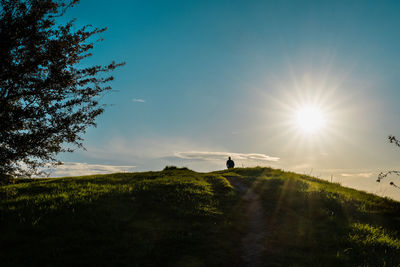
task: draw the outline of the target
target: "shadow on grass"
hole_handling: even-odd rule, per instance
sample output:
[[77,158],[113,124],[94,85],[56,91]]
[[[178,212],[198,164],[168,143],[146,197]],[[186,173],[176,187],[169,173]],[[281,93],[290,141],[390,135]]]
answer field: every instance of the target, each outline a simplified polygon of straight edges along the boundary
[[232,189],[223,177],[212,174],[206,176],[187,170],[167,170],[157,174],[153,173],[133,174],[120,174],[105,176],[57,179],[26,184],[12,185],[0,188],[0,195],[3,196],[0,206],[0,225],[4,232],[0,238],[0,260],[4,266],[39,265],[63,266],[80,265],[103,265],[155,266],[178,265],[208,266],[212,264],[234,264],[235,260],[232,256],[232,237],[228,235],[231,219],[227,214],[236,197]]

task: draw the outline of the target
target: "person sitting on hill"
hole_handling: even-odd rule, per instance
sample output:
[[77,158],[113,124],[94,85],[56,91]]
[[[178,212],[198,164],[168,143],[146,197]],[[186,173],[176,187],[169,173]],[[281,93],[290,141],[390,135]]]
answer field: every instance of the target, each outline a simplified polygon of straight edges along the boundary
[[234,168],[234,164],[235,166],[233,159],[232,161],[231,157],[229,157],[226,163],[226,165],[228,169],[233,168]]

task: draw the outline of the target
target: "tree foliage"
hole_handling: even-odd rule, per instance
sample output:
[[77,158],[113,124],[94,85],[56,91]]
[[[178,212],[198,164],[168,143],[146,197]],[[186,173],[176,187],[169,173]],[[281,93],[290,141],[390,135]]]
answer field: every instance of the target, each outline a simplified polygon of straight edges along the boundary
[[[390,170],[392,171],[382,172],[378,175],[378,177],[377,182],[381,182],[381,180],[389,176],[394,174],[395,175],[400,176],[400,171],[396,170]],[[398,147],[400,147],[400,141],[397,137],[390,135],[388,138],[389,142],[394,144]],[[398,185],[396,185],[392,180],[389,184],[397,188],[400,188]]]
[[113,63],[104,66],[100,65],[82,67],[81,61],[90,56],[95,43],[102,40],[93,38],[107,29],[105,28],[96,28],[89,25],[76,29],[72,20],[62,25],[57,22],[57,18],[63,15],[67,9],[77,4],[79,0],[64,1],[48,0],[0,0],[0,40],[1,44],[0,57],[0,177],[38,174],[42,166],[49,164],[58,164],[56,155],[61,152],[71,152],[77,147],[82,147],[82,135],[88,126],[95,126],[95,118],[104,111],[104,106],[98,103],[100,95],[111,89],[108,83],[114,78],[107,73],[124,64]]

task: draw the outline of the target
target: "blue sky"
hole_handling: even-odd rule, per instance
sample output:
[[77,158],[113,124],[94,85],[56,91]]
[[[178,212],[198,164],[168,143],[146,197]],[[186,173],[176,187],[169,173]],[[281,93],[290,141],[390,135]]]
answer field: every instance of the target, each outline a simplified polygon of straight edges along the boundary
[[[66,165],[54,172],[53,176],[122,171],[158,170],[171,164],[203,171],[223,169],[227,154],[231,155],[238,166],[264,165],[315,175],[329,180],[331,175],[342,184],[398,198],[398,192],[393,187],[376,184],[375,177],[381,171],[399,167],[400,150],[387,143],[387,135],[400,133],[398,100],[400,96],[400,30],[400,1],[121,1],[84,0],[67,13],[65,19],[77,18],[76,27],[88,24],[109,29],[102,35],[106,40],[95,47],[92,57],[84,64],[106,64],[113,60],[126,62],[126,66],[115,71],[114,91],[104,96],[101,101],[109,105],[105,112],[97,121],[99,127],[89,129],[84,137],[87,150],[59,156]],[[303,133],[292,124],[294,114],[299,108],[315,104],[322,110],[327,120],[326,127],[311,135]]]

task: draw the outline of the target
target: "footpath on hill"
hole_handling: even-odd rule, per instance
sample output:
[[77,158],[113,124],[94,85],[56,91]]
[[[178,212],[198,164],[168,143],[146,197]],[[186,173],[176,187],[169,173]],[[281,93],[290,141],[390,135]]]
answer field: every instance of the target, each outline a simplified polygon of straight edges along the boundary
[[254,189],[254,187],[248,185],[235,177],[226,177],[236,192],[241,195],[241,199],[239,205],[243,206],[246,211],[246,216],[248,223],[246,233],[241,241],[241,261],[244,266],[261,266],[262,264],[261,257],[264,251],[264,244],[266,236],[266,232],[265,215],[261,203],[259,194]]

